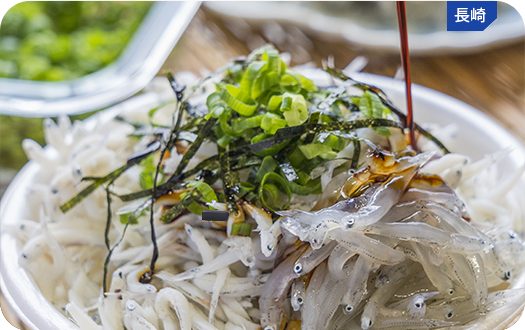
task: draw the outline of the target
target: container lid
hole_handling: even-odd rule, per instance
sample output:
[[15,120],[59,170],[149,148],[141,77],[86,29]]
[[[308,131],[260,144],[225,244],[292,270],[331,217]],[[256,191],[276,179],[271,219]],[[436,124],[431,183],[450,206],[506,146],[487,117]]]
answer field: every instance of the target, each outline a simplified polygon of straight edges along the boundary
[[146,86],[157,73],[192,19],[200,5],[200,2],[183,1],[179,2],[166,1],[154,4],[119,58],[107,67],[96,72],[74,80],[55,82],[47,82],[0,78],[0,114],[23,116],[42,117],[57,116],[63,114],[69,115],[83,113],[103,108],[116,103],[136,93]]

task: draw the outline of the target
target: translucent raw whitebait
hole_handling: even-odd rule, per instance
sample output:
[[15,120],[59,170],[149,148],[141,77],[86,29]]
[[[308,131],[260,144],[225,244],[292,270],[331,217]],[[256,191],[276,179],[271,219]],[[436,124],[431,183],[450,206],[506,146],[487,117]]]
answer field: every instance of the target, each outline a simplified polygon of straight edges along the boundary
[[[171,288],[164,288],[159,291],[155,299],[155,308],[162,321],[165,330],[174,330],[178,329],[183,330],[191,330],[192,326],[191,313],[188,301],[183,294],[178,291]],[[174,316],[172,311],[175,311],[176,319]]]
[[349,250],[338,244],[332,251],[328,259],[328,266],[329,272],[339,279],[344,279],[348,275],[348,271],[344,269],[346,263],[349,270],[353,269],[354,266],[357,259],[356,253]]
[[306,248],[306,245],[298,249],[289,256],[274,269],[267,282],[259,301],[261,312],[261,324],[264,330],[278,330],[282,319],[285,298],[288,291],[294,278],[296,278],[296,274],[293,269],[293,265]]
[[299,311],[304,303],[306,290],[305,287],[306,286],[305,282],[306,278],[299,278],[294,281],[292,285],[291,294],[291,305],[294,311]]
[[124,321],[126,328],[130,328],[136,330],[152,330],[158,328],[158,319],[154,311],[149,307],[144,308],[135,300],[130,299],[125,303],[126,312],[124,317]]
[[[221,289],[220,296],[231,297],[257,296],[261,294],[264,289],[264,285],[271,274],[264,274],[253,277],[228,277]],[[216,280],[216,275],[207,274],[196,278],[193,280],[196,285],[210,295],[213,293],[213,286]]]
[[254,265],[255,261],[251,245],[251,239],[248,237],[231,237],[223,242],[224,244],[229,245],[229,249],[224,252],[211,261],[198,267],[177,275],[173,276],[170,280],[175,282],[193,279],[202,275],[216,271],[224,267],[226,267],[240,260],[248,266]]
[[272,228],[273,223],[271,218],[269,214],[250,203],[245,203],[241,206],[245,212],[254,219],[257,224],[257,229],[260,233],[261,241],[261,250],[265,256],[270,256],[276,246],[276,240],[279,233],[280,235],[280,230],[276,227]]
[[342,230],[340,229],[336,229],[328,232],[328,237],[335,240],[347,249],[359,254],[361,254],[371,259],[380,264],[393,265],[403,261],[405,257],[403,253],[393,249],[386,245],[378,241],[368,237],[359,232]]
[[217,306],[221,290],[231,273],[230,269],[227,267],[225,267],[220,269],[216,272],[217,276],[216,275],[216,280],[213,285],[212,299],[210,303],[209,322],[211,324],[213,324],[214,316]]
[[[317,267],[313,273],[306,291],[306,297],[305,301],[301,315],[302,325],[302,330],[315,330],[319,314],[318,315],[316,299],[319,291],[323,285],[324,279],[327,274],[327,267],[324,263]],[[263,330],[271,330],[269,329],[263,328]],[[278,328],[273,328],[275,330]]]
[[83,310],[73,303],[68,303],[66,306],[66,310],[74,319],[82,330],[103,330],[103,327],[95,323],[91,317],[83,311]]
[[375,287],[379,288],[383,286],[391,284],[395,284],[405,278],[409,271],[411,271],[414,266],[414,261],[408,259],[396,265],[382,268],[379,273],[375,282]]
[[367,284],[370,273],[374,267],[374,262],[370,259],[362,255],[360,255],[357,259],[356,263],[350,271],[348,278],[348,286],[347,291],[344,295],[342,301],[344,310],[348,313],[352,312],[362,300],[363,296],[367,289]]
[[319,249],[315,250],[310,247],[308,249],[295,263],[293,267],[294,272],[296,277],[299,277],[309,273],[323,261],[328,257],[334,248],[338,244],[333,241],[328,243],[324,246]]
[[411,241],[423,243],[429,245],[445,246],[452,238],[450,234],[444,231],[424,223],[390,223],[378,224],[376,223],[365,228],[362,232],[390,237],[405,241]]

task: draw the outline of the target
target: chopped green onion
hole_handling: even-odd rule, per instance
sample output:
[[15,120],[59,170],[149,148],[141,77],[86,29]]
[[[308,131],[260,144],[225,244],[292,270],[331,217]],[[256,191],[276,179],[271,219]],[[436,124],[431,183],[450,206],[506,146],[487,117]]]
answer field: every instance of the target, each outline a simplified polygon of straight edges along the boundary
[[280,84],[283,89],[288,92],[295,93],[299,93],[301,90],[301,84],[299,78],[289,73],[286,73],[280,77]]
[[214,92],[208,96],[206,103],[208,108],[208,115],[206,115],[206,119],[208,119],[212,117],[217,118],[219,118],[226,109],[227,107],[226,103],[222,100],[221,94],[218,92]]
[[[288,184],[287,180],[275,172],[271,172],[266,174],[261,182],[259,190],[260,199],[262,204],[269,209],[273,211],[277,208],[284,209],[288,208],[292,196],[292,192]],[[280,200],[279,195],[280,190],[273,184],[267,181],[272,181],[279,184],[284,191],[285,191],[288,198],[286,205],[282,206],[272,204],[271,206],[264,193],[266,190],[270,195],[274,201]]]
[[279,165],[279,163],[271,156],[265,156],[263,160],[259,169],[256,175],[256,182],[261,182],[266,174],[274,171]]
[[251,192],[255,189],[255,185],[252,184],[248,182],[241,182],[239,196],[244,196]]
[[285,93],[283,96],[283,101],[281,105],[281,111],[282,111],[287,123],[290,127],[294,126],[298,126],[302,124],[308,120],[308,111],[304,97],[302,95],[298,94]]
[[230,107],[234,110],[241,115],[246,116],[252,116],[259,105],[251,98],[251,96],[245,93],[239,88],[233,85],[229,84],[225,86],[217,85],[222,98],[226,103]]
[[233,225],[232,223],[231,236],[237,235],[240,236],[250,236],[251,234],[252,228],[251,224],[247,223],[234,223]]
[[[139,175],[139,183],[141,188],[145,190],[146,189],[152,189],[156,170],[156,164],[154,163],[154,159],[153,155],[151,155],[145,159],[139,164],[143,169]],[[160,177],[158,178],[161,183],[164,177],[162,172],[159,172]]]
[[324,159],[328,159],[328,160],[336,158],[337,154],[333,151],[331,147],[326,145],[320,144],[306,144],[308,145],[303,145],[299,146],[299,148],[305,157],[310,160],[318,156]]
[[204,182],[200,181],[192,181],[186,185],[189,187],[194,187],[198,189],[202,195],[201,200],[206,203],[210,203],[214,201],[218,201],[218,199],[215,192],[209,185]]
[[313,194],[318,194],[322,193],[322,188],[320,180],[312,180],[312,184],[305,185],[301,185],[294,182],[289,182],[289,184],[290,188],[293,193],[298,195],[307,196]]
[[240,87],[241,91],[253,97],[252,92],[252,86],[257,77],[263,72],[267,70],[267,62],[263,61],[256,61],[251,63],[241,80]]
[[267,112],[262,119],[261,124],[261,128],[263,129],[270,134],[275,134],[277,130],[286,127],[287,123],[287,121],[283,119],[279,116],[275,114]]
[[[130,218],[131,214],[132,213],[128,213],[124,214],[121,214],[120,217],[120,222],[123,224],[129,223],[128,222]],[[137,219],[133,219],[130,223],[131,224],[136,224],[138,223]]]
[[245,117],[232,119],[231,124],[232,129],[236,132],[243,132],[248,129],[253,128],[260,127],[264,115],[258,115],[260,116],[256,116],[244,118]]
[[383,118],[383,105],[379,97],[375,94],[366,91],[360,99],[359,104],[359,108],[361,112],[367,118]]
[[331,149],[339,152],[340,151],[345,147],[345,139],[336,136],[332,134],[329,134],[322,143],[323,144],[329,146]]
[[281,104],[283,100],[283,96],[281,95],[275,95],[271,97],[268,104],[268,110],[272,112],[277,112],[281,108]]

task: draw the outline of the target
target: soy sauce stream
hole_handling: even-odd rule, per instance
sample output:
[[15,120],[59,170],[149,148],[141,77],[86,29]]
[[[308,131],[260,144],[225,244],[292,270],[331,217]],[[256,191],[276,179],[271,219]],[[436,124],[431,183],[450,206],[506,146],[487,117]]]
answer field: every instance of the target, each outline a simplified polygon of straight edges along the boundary
[[413,117],[412,97],[411,90],[410,65],[408,42],[407,24],[406,13],[405,1],[397,1],[397,10],[401,43],[401,59],[404,73],[406,88],[407,112],[407,127],[409,128],[409,132],[410,144],[413,149],[417,150],[415,139],[415,127]]

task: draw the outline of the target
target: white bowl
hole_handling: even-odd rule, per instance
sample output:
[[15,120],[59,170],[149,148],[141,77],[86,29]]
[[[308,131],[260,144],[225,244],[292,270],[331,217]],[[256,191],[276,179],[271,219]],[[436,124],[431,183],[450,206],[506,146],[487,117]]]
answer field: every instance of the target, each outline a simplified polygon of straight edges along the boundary
[[[503,166],[503,170],[516,170],[525,160],[525,149],[516,138],[489,117],[470,106],[449,96],[418,85],[413,85],[413,96],[416,122],[431,122],[443,125],[455,123],[461,127],[453,151],[467,155],[476,160],[487,154],[509,147],[514,148],[507,162]],[[15,238],[2,231],[0,246],[0,259],[1,289],[7,300],[24,323],[33,330],[77,330],[79,329],[51,305],[36,286],[33,280],[18,263],[18,252],[20,247]],[[1,202],[0,225],[15,224],[24,214],[24,201],[27,190],[39,168],[37,164],[29,162],[18,174],[6,192]],[[355,74],[355,78],[381,88],[398,107],[405,109],[404,83],[390,78],[361,73]],[[133,102],[127,101],[100,114],[103,120],[107,120],[123,109],[145,105],[136,98],[144,98],[148,93],[133,98]],[[485,329],[504,329],[522,310],[517,308],[514,312],[498,317],[498,324]],[[512,283],[512,288],[525,288],[525,273]],[[525,185],[525,178],[521,179]]]
[[[215,12],[229,18],[241,18],[255,24],[264,25],[270,20],[299,26],[322,37],[340,41],[347,41],[359,47],[371,50],[378,50],[399,54],[399,33],[397,27],[385,27],[379,15],[371,18],[367,25],[361,23],[347,16],[342,12],[340,16],[305,5],[298,1],[205,1],[205,6]],[[446,31],[446,21],[440,22],[437,26],[433,26],[427,31],[420,31],[420,27],[409,27],[409,35],[410,55],[415,56],[434,56],[438,54],[467,54],[507,45],[520,41],[525,33],[523,20],[517,10],[505,3],[498,3],[498,19],[494,22],[483,32],[475,31]],[[425,16],[433,13],[437,18],[446,16],[446,4],[438,8],[431,5],[425,10],[420,2],[420,10]],[[390,18],[395,17],[395,10],[393,5]]]

